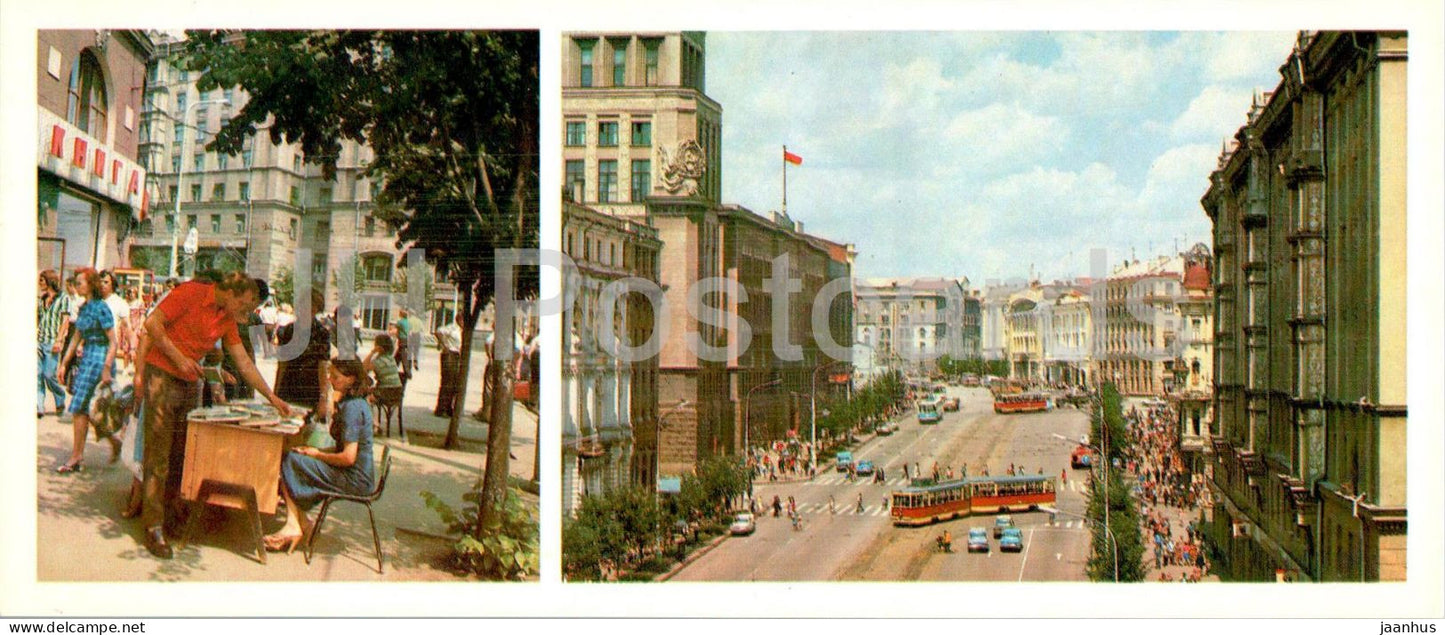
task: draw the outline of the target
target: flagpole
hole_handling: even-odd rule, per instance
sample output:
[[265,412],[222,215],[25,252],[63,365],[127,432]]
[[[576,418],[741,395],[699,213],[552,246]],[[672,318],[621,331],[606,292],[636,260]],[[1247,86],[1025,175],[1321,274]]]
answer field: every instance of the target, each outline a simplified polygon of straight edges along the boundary
[[783,152],[782,162],[783,166],[783,182],[782,205],[782,213],[785,217],[787,215],[786,204],[786,179],[787,153],[786,145],[783,145]]

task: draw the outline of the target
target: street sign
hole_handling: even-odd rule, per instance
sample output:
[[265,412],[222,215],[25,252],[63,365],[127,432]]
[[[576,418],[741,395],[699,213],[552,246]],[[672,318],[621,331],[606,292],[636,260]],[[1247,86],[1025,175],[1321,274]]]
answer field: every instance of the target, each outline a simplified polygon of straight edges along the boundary
[[198,233],[197,228],[193,227],[188,230],[186,238],[183,244],[183,251],[188,255],[193,255],[196,253],[198,245]]

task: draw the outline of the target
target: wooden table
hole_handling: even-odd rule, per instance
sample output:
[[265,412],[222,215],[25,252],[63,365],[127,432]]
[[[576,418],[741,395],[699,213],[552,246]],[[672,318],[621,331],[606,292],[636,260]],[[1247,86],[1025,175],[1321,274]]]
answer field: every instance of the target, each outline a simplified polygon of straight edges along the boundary
[[[265,549],[261,542],[260,513],[274,514],[277,508],[281,460],[290,432],[262,427],[246,427],[237,423],[189,419],[181,489],[181,499],[199,504],[209,504],[247,511],[252,517],[259,559],[265,563]],[[184,546],[200,510],[193,509],[181,542]]]

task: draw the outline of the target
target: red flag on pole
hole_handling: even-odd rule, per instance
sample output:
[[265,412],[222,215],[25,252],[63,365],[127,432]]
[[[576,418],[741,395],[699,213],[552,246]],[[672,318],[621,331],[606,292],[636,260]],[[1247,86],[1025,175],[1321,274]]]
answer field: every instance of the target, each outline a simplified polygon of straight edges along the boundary
[[803,163],[803,159],[798,155],[791,153],[784,149],[783,157],[786,162],[791,163],[795,165],[800,165]]

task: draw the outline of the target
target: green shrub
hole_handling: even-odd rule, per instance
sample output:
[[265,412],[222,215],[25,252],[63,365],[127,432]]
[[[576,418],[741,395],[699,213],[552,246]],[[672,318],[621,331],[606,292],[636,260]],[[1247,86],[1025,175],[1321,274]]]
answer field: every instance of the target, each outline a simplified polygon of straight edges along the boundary
[[498,518],[482,529],[480,541],[476,538],[480,507],[481,490],[479,482],[478,487],[462,496],[464,503],[461,510],[456,510],[429,491],[420,492],[428,508],[434,510],[447,525],[448,534],[457,536],[451,556],[451,564],[458,569],[475,574],[487,579],[504,580],[520,580],[537,573],[539,565],[539,537],[538,524],[521,499],[512,488],[508,488],[506,498],[499,507]]

